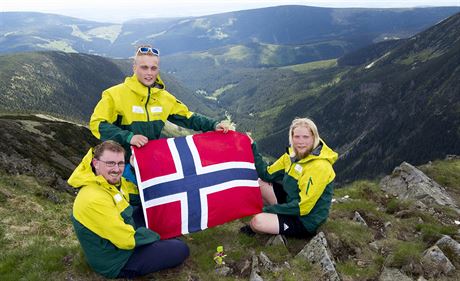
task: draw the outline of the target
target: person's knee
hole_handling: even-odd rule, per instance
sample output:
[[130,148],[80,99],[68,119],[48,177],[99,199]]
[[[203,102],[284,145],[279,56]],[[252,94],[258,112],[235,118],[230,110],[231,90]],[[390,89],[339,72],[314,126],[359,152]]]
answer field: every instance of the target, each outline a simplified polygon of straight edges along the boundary
[[181,241],[182,242],[181,246],[182,244],[181,252],[183,257],[183,261],[188,258],[189,254],[190,256],[190,251],[188,245],[185,243]]
[[189,255],[190,255],[190,251],[188,245],[182,241],[178,239],[175,239],[170,241],[173,241],[174,245],[173,247],[177,254],[177,258],[180,263],[181,263],[186,260]]
[[255,231],[262,231],[263,229],[264,223],[263,214],[257,214],[251,219],[250,224],[251,228]]

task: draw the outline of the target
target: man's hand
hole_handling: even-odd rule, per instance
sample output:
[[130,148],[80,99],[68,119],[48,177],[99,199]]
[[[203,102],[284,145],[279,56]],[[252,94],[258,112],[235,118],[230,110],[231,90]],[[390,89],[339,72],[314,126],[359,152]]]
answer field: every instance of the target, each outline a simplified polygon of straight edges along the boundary
[[143,146],[148,143],[148,138],[142,135],[134,135],[131,139],[130,144],[139,148]]
[[250,140],[251,144],[255,143],[254,142],[253,138],[251,136],[251,132],[246,132],[246,134]]
[[234,124],[232,123],[228,120],[224,120],[217,124],[215,130],[218,131],[223,131],[223,133],[226,133],[230,130],[234,130]]
[[133,154],[130,156],[130,160],[129,161],[130,165],[134,167],[134,155]]

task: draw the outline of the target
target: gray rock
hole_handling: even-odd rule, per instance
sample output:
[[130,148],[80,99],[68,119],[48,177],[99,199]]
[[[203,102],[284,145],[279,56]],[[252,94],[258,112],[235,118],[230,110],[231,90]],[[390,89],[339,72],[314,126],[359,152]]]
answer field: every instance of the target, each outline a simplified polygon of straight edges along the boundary
[[367,227],[368,226],[366,222],[362,217],[359,212],[355,211],[354,214],[353,221],[358,222],[358,223]]
[[398,269],[394,268],[390,268],[384,267],[384,268],[378,280],[381,281],[396,281],[394,280],[403,281],[412,281],[412,279],[404,274]]
[[382,253],[384,246],[384,242],[381,240],[376,240],[378,241],[374,241],[368,244],[370,249],[377,253]]
[[445,160],[456,160],[460,159],[460,156],[458,155],[446,155]]
[[252,268],[249,280],[252,281],[263,281],[262,277],[259,275],[260,271],[258,265],[258,257],[255,255],[253,255],[252,260]]
[[228,276],[233,272],[232,268],[231,268],[227,266],[221,266],[215,269],[215,270],[218,275],[223,276]]
[[287,244],[287,239],[282,235],[274,235],[267,241],[266,246],[272,246],[281,245],[286,246]]
[[427,209],[427,207],[424,203],[420,201],[416,201],[414,204],[414,206],[418,209],[422,211]]
[[251,267],[251,262],[249,260],[245,260],[243,266],[241,267],[240,274],[244,276],[250,275]]
[[440,239],[436,242],[436,246],[437,246],[448,256],[449,260],[453,262],[453,263],[456,267],[460,267],[460,243],[453,239],[449,236],[445,235]]
[[432,277],[437,277],[437,276],[450,274],[455,268],[448,258],[447,258],[439,247],[435,245],[431,247],[425,251],[421,260],[425,274],[425,276]]
[[329,250],[327,245],[327,241],[325,236],[323,232],[319,232],[297,255],[297,256],[305,259],[312,263],[316,263],[320,265],[324,276],[328,280],[341,280],[335,268],[334,261],[333,263],[332,255]]
[[265,270],[270,271],[274,271],[273,263],[272,262],[264,252],[260,252],[259,257],[258,257],[260,262]]
[[380,187],[385,191],[399,197],[399,198],[420,201],[426,204],[432,204],[434,203],[440,205],[454,207],[459,212],[455,203],[443,187],[427,176],[421,171],[408,163],[404,162],[400,166],[395,168],[392,174],[383,178],[380,183]]

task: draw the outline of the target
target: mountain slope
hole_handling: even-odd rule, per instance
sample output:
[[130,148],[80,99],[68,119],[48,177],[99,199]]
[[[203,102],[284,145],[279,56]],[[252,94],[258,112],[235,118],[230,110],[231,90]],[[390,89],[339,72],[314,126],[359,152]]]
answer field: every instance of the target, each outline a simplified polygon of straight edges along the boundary
[[[125,75],[132,75],[131,61],[118,61],[116,64],[112,61],[102,57],[92,55],[57,52],[37,52],[35,53],[22,53],[0,56],[0,97],[2,101],[0,105],[0,110],[12,112],[41,112],[68,118],[86,123],[91,115],[96,104],[100,99],[103,90],[124,81]],[[165,73],[164,79],[168,90],[192,109],[211,116],[218,115],[187,89]]]
[[71,54],[60,52],[40,52],[36,53],[24,53],[0,56],[0,94],[2,101],[0,109],[16,112],[27,111],[46,112],[80,120],[88,120],[96,103],[100,98],[102,90],[110,86],[121,82],[123,78],[122,72],[111,62],[101,57],[81,54]]
[[[342,155],[335,167],[339,173],[339,181],[365,177],[372,177],[389,171],[403,160],[418,164],[437,158],[443,158],[447,154],[455,154],[460,152],[460,68],[460,13],[452,17],[425,31],[407,40],[403,40],[372,64],[363,64],[343,76],[341,82],[326,90],[318,97],[298,100],[296,104],[286,108],[278,117],[274,127],[279,128],[286,128],[291,119],[296,116],[312,116],[318,123],[326,140]],[[282,129],[279,134],[274,134],[261,141],[262,146],[270,152],[281,151],[280,138],[288,133],[286,129]]]
[[133,46],[143,42],[151,42],[162,50],[162,54],[170,54],[194,51],[201,51],[228,45],[247,44],[251,42],[280,45],[300,45],[313,44],[324,47],[323,52],[330,52],[330,58],[335,58],[342,55],[346,52],[388,38],[404,38],[412,35],[459,11],[460,7],[401,9],[338,9],[301,6],[281,6],[196,17],[169,19],[150,19],[130,21],[123,24],[99,23],[49,14],[29,13],[0,13],[0,52],[13,52],[35,50],[58,50],[70,52],[79,52],[126,58],[133,55]]

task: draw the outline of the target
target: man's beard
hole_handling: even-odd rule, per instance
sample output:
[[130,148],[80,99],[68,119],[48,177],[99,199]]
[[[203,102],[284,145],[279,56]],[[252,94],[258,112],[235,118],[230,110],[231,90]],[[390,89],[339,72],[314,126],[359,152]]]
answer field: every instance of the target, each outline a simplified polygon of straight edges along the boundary
[[294,148],[294,152],[296,157],[296,159],[300,160],[307,157],[310,153],[311,153],[312,149],[308,149],[308,150],[302,153],[301,153]]

